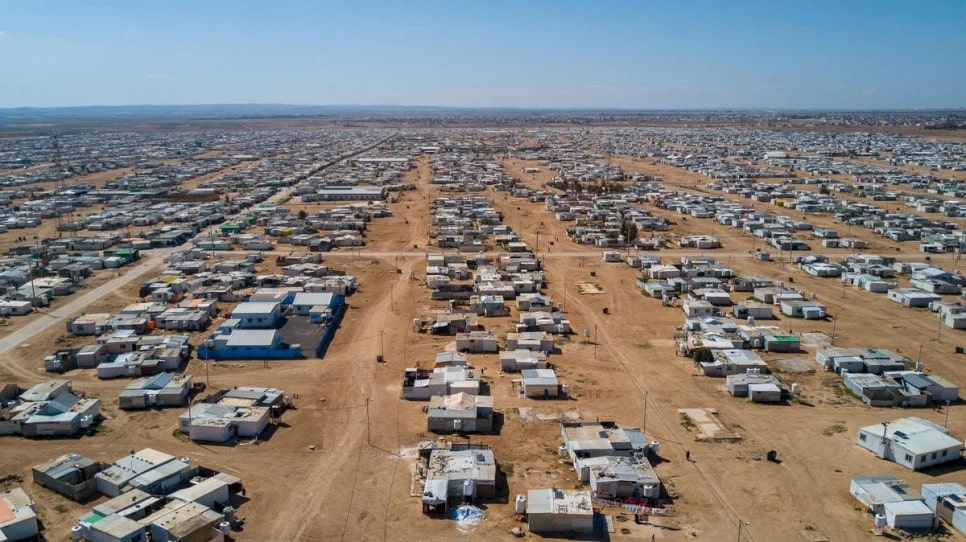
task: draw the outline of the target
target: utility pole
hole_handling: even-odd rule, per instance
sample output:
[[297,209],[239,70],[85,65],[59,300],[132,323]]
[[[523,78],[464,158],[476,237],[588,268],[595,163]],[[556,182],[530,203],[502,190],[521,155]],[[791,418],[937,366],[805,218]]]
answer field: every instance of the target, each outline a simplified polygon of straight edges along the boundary
[[742,541],[741,540],[741,537],[742,527],[745,522],[739,518],[738,523],[738,529],[737,538],[738,542]]

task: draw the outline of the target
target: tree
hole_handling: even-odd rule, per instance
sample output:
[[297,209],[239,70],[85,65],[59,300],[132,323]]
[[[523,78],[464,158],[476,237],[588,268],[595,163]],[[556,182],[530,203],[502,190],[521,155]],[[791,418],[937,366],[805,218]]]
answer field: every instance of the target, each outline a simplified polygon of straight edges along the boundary
[[633,242],[637,240],[638,234],[638,227],[634,221],[630,220],[623,220],[621,230],[627,244],[633,244]]
[[306,211],[303,209],[304,210],[299,210],[298,214],[298,218],[302,220],[304,220],[306,219],[308,215]]

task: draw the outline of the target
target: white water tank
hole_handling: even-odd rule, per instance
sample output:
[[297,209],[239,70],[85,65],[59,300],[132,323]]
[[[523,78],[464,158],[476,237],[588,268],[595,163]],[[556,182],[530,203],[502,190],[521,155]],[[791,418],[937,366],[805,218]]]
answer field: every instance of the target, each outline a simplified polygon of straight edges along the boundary
[[747,322],[749,326],[754,326],[755,324],[755,320],[754,316],[748,316],[747,318]]
[[652,441],[650,444],[650,450],[651,454],[655,457],[659,456],[659,442],[657,441]]
[[227,536],[231,533],[231,524],[227,521],[223,521],[219,523],[218,528],[221,534]]
[[473,497],[474,493],[474,480],[465,480],[463,483],[463,496],[468,498]]
[[526,496],[522,495],[523,494],[518,494],[515,499],[515,512],[521,514],[526,512],[526,506],[527,500]]
[[800,387],[799,383],[792,383],[791,386],[791,394],[794,396],[798,396],[800,393]]
[[566,457],[567,455],[567,448],[565,444],[561,444],[558,448],[558,456],[561,457]]
[[86,415],[81,417],[80,422],[80,427],[85,429],[90,427],[93,423],[93,416],[89,415]]
[[561,392],[564,397],[569,396],[570,385],[568,384],[561,384]]
[[915,371],[919,373],[923,372],[923,364],[921,361],[917,361],[915,365]]
[[70,531],[71,535],[71,540],[75,541],[80,540],[83,536],[83,529],[80,525],[76,525],[71,527]]
[[459,431],[461,430],[462,420],[460,419],[454,419],[453,422],[453,427],[454,431]]
[[886,516],[883,514],[876,514],[874,518],[874,527],[878,529],[883,529],[886,525],[887,521],[886,520]]
[[659,496],[659,491],[657,490],[657,486],[650,484],[645,484],[642,489],[642,492],[645,497],[652,498]]

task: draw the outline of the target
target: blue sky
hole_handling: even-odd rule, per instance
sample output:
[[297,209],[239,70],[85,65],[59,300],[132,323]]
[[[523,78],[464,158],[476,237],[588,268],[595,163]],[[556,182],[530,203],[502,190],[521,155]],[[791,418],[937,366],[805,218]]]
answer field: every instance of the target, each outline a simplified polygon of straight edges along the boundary
[[369,104],[510,107],[735,108],[933,108],[966,107],[966,1],[665,1],[509,1],[303,2],[0,0],[0,107],[96,105],[228,103]]

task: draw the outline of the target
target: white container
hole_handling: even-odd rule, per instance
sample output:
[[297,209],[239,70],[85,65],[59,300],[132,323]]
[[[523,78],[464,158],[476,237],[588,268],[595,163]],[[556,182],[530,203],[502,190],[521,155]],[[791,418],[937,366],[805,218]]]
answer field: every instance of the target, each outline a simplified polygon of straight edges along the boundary
[[885,514],[876,514],[874,518],[874,527],[878,529],[883,529],[886,525],[887,520]]
[[222,535],[226,536],[230,534],[231,530],[231,525],[228,521],[224,521],[219,523],[218,528]]
[[659,442],[657,441],[652,441],[650,444],[650,451],[652,455],[653,456],[657,457],[659,454]]
[[526,512],[526,506],[527,500],[526,496],[521,494],[517,494],[515,501],[515,512],[521,514]]
[[83,536],[83,529],[80,525],[76,525],[70,528],[71,536],[71,540],[76,541],[80,540]]

